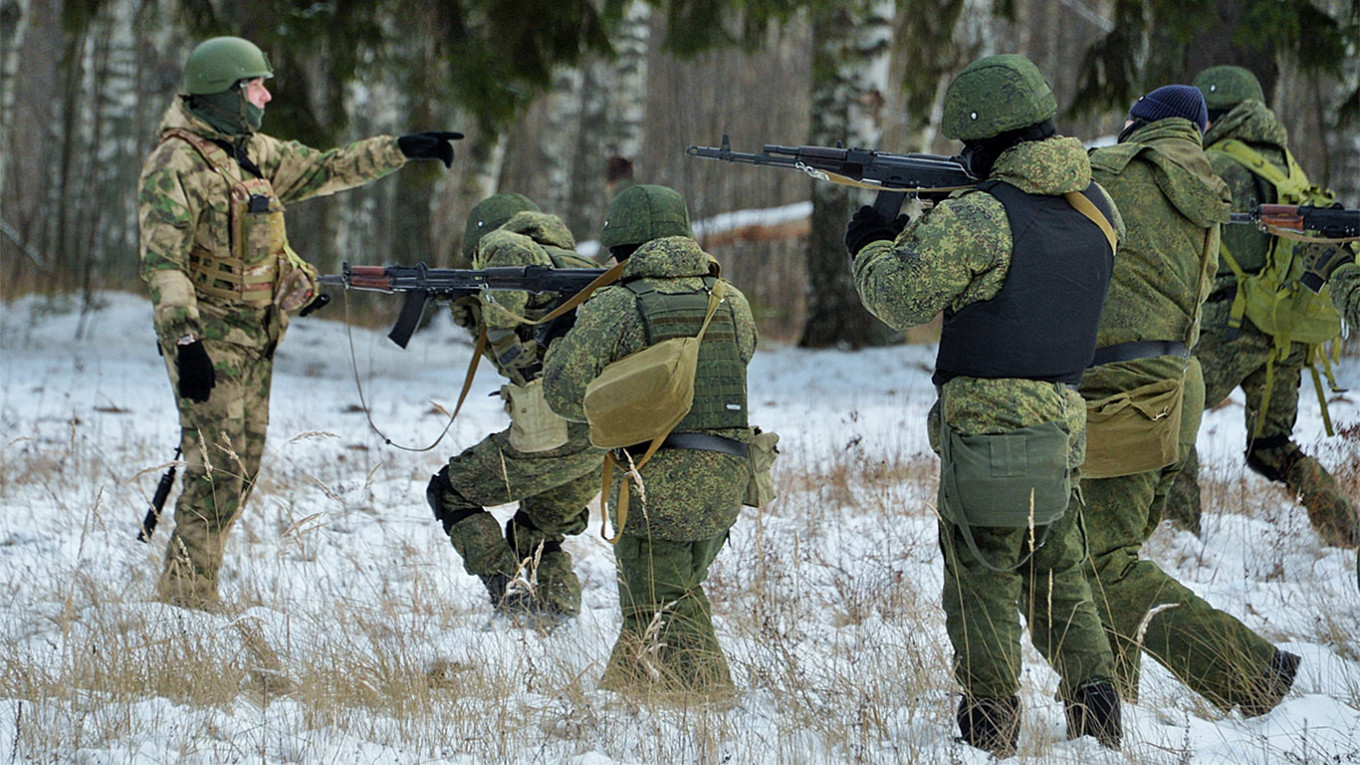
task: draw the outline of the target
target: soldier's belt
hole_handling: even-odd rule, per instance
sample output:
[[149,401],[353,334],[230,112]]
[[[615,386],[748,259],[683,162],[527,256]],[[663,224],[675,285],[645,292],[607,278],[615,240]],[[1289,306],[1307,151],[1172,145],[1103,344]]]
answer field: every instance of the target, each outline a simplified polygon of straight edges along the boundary
[[[742,458],[748,457],[747,445],[737,440],[714,435],[699,433],[671,433],[661,444],[660,449],[684,449],[719,452]],[[643,443],[624,448],[631,453],[645,453],[651,444]]]
[[1091,366],[1098,366],[1112,363],[1164,356],[1188,357],[1191,353],[1183,341],[1134,341],[1096,348]]

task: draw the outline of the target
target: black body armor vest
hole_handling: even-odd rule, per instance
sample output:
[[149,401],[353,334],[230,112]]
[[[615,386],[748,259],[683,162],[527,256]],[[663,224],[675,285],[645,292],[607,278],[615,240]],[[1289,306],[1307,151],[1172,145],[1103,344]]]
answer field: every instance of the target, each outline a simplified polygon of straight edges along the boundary
[[[967,306],[956,312],[946,309],[933,382],[938,386],[957,376],[985,378],[1016,378],[1076,384],[1092,360],[1104,301],[1113,268],[1113,252],[1102,230],[1061,196],[1030,195],[1007,183],[991,180],[977,186],[998,199],[1005,207],[1013,241],[1010,266],[1003,288],[994,298]],[[1093,182],[1082,192],[1109,220],[1114,213]]]

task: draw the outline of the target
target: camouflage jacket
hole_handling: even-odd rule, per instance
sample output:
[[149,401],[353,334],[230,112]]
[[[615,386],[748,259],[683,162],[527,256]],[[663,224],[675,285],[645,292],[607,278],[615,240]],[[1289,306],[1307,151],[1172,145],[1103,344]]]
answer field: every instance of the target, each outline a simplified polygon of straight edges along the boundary
[[[746,459],[718,452],[683,449],[661,449],[641,471],[646,491],[645,496],[633,490],[632,513],[622,533],[678,541],[709,539],[724,532],[738,517],[743,493],[750,475]],[[634,293],[619,285],[599,290],[579,308],[575,326],[548,350],[543,373],[545,395],[551,408],[565,419],[584,422],[583,400],[586,387],[611,362],[647,347],[646,332]],[[661,293],[691,292],[702,289],[712,261],[692,238],[675,236],[654,240],[642,246],[628,259],[622,279],[639,278]],[[738,351],[741,361],[749,364],[758,340],[749,304],[741,292],[729,284],[727,293],[735,320]],[[708,430],[715,435],[741,440],[749,438],[749,428]],[[616,472],[614,491],[621,483]]]
[[1137,130],[1123,144],[1095,151],[1091,156],[1094,177],[1116,202],[1128,229],[1115,265],[1099,328],[1098,347],[1140,340],[1180,340],[1192,347],[1197,339],[1200,307],[1209,290],[1217,265],[1220,224],[1227,222],[1230,201],[1227,186],[1213,171],[1201,147],[1199,130],[1187,120],[1175,118],[1156,121]]
[[[149,285],[158,337],[166,341],[189,333],[253,348],[265,348],[276,342],[286,319],[271,307],[259,308],[226,304],[196,291],[188,275],[188,254],[194,246],[225,255],[229,252],[229,184],[184,140],[172,139],[159,142],[145,161],[139,183],[139,206],[141,275]],[[293,141],[282,141],[257,132],[245,138],[247,154],[270,182],[280,202],[286,203],[334,193],[377,179],[405,165],[406,159],[392,136],[377,136],[323,152]],[[181,127],[211,140],[232,140],[189,112],[182,98],[177,98],[163,117],[158,133]]]
[[[1229,139],[1240,140],[1261,153],[1264,158],[1282,168],[1287,167],[1286,150],[1289,136],[1272,111],[1260,102],[1248,99],[1239,104],[1210,126],[1203,139],[1203,145],[1208,149],[1218,142]],[[1231,194],[1231,210],[1239,212],[1249,211],[1260,203],[1275,203],[1276,193],[1274,187],[1228,156],[1209,151],[1209,160],[1213,169],[1226,183]],[[1225,227],[1222,236],[1223,243],[1246,273],[1259,272],[1264,266],[1272,237],[1251,226],[1234,225]],[[1220,261],[1214,290],[1230,288],[1236,280],[1226,262]]]
[[[1005,208],[999,200],[983,191],[972,191],[944,201],[909,224],[894,242],[870,243],[854,261],[853,269],[859,294],[868,309],[891,326],[902,328],[926,323],[946,307],[956,309],[997,296],[1005,282],[1013,243]],[[947,423],[964,435],[995,434],[1050,421],[1066,422],[1073,436],[1072,465],[1084,459],[1085,408],[1076,392],[1061,384],[1021,379],[988,379],[955,376],[942,389]],[[991,176],[1032,194],[1056,195],[1085,189],[1091,180],[1090,164],[1081,143],[1073,138],[1056,137],[1041,141],[1022,143],[1002,153],[996,162]],[[1112,222],[1122,240],[1125,228],[1116,208]]]
[[1352,327],[1360,327],[1360,264],[1350,263],[1339,267],[1333,272],[1328,281],[1331,291],[1332,301],[1347,323]]

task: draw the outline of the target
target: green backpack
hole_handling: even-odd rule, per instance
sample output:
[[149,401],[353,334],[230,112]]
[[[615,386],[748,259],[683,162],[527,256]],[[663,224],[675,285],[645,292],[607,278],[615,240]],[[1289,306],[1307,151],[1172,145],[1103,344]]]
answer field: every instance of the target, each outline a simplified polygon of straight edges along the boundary
[[[1312,374],[1328,435],[1334,435],[1317,366],[1321,362],[1332,390],[1338,390],[1330,364],[1340,358],[1341,317],[1332,302],[1328,286],[1316,294],[1299,282],[1304,269],[1301,248],[1278,235],[1272,237],[1265,265],[1258,273],[1245,274],[1225,242],[1220,244],[1220,256],[1236,276],[1238,289],[1230,310],[1229,327],[1234,334],[1239,330],[1244,317],[1273,339],[1273,351],[1267,363],[1264,396],[1268,400],[1274,381],[1274,363],[1288,357],[1293,342],[1308,345],[1306,363]],[[1288,169],[1282,169],[1240,140],[1226,139],[1210,146],[1205,151],[1225,155],[1275,187],[1279,204],[1329,204],[1335,199],[1330,192],[1311,184],[1290,153],[1285,151]],[[1259,435],[1265,419],[1260,417],[1253,435]],[[1330,342],[1332,346],[1329,355],[1323,345]]]

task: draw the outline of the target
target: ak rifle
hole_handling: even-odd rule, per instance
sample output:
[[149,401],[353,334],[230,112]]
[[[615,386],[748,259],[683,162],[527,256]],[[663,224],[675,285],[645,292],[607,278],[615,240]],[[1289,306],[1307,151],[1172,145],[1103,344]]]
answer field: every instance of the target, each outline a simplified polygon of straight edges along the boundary
[[1339,203],[1328,207],[1302,205],[1262,204],[1250,211],[1230,213],[1230,223],[1254,225],[1264,232],[1295,240],[1308,241],[1315,239],[1338,241],[1348,241],[1360,238],[1360,210],[1343,208]]
[[720,147],[690,145],[684,152],[690,157],[746,164],[780,167],[803,171],[815,179],[878,191],[873,207],[884,220],[893,221],[908,195],[923,191],[944,192],[972,187],[978,182],[956,158],[924,154],[895,154],[862,149],[818,146],[786,146],[767,144],[760,153],[732,152],[728,136],[724,134]]
[[548,266],[498,267],[482,269],[455,269],[429,268],[423,263],[412,266],[349,265],[346,261],[340,274],[319,276],[319,284],[389,294],[404,293],[404,301],[398,318],[388,337],[400,347],[405,348],[417,327],[429,300],[450,300],[487,291],[520,291],[538,294],[558,293],[567,298],[580,292],[606,273],[606,269],[570,268],[556,268]]

